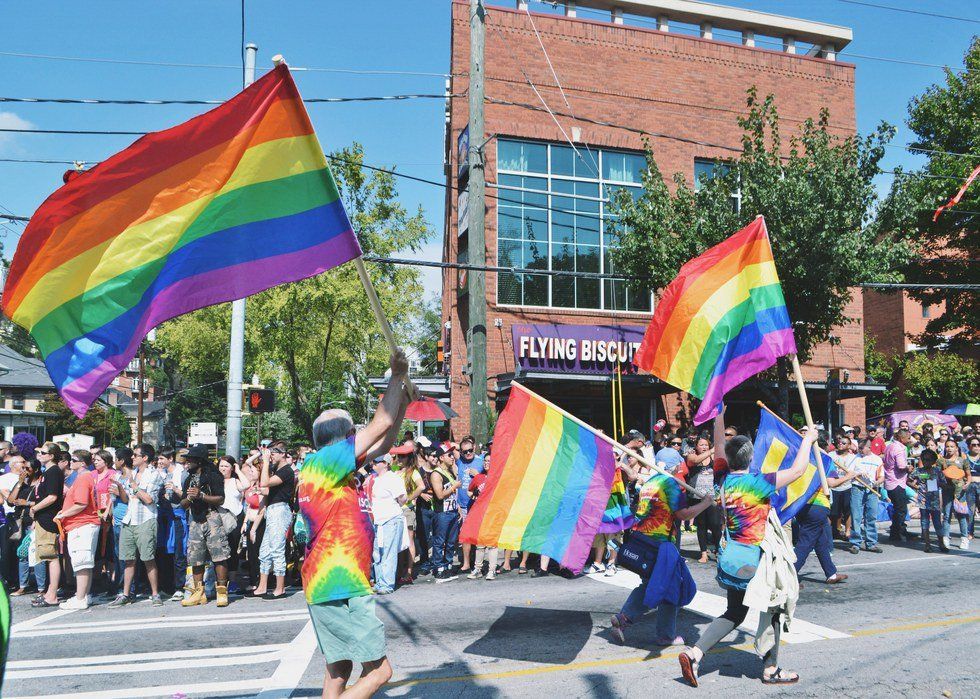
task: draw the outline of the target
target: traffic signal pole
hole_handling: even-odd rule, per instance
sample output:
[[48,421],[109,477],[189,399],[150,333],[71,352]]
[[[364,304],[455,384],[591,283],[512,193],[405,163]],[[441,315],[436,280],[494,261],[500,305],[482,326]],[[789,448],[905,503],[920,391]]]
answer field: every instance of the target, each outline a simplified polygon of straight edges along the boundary
[[[484,106],[484,67],[485,11],[483,0],[470,0],[469,148],[468,167],[468,258],[472,264],[482,266],[486,264],[485,219],[485,172],[483,150],[485,145]],[[488,436],[486,347],[487,349],[485,272],[475,268],[468,275],[469,356],[471,369],[470,380],[470,432],[479,445],[486,444]]]
[[[226,452],[238,459],[241,454],[242,399],[244,357],[246,299],[232,301],[232,308],[228,379],[227,388],[226,441]],[[244,86],[246,87],[254,82],[257,45],[249,43],[245,47],[244,76]]]

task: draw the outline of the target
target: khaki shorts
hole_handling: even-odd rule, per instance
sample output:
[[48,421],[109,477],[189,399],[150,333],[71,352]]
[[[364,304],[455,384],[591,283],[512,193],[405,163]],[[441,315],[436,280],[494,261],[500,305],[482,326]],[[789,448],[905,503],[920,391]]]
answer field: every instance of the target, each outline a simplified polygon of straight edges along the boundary
[[320,649],[328,664],[345,660],[361,663],[378,660],[386,656],[386,648],[384,624],[377,618],[375,598],[372,594],[353,598],[309,605],[309,610]]
[[157,541],[157,521],[155,518],[138,525],[123,524],[120,531],[119,553],[120,559],[124,561],[134,561],[138,559],[144,562],[154,560]]
[[195,521],[190,521],[187,551],[187,563],[192,566],[205,566],[209,560],[218,563],[225,561],[231,557],[231,553],[228,536],[225,532],[221,514],[213,510],[208,513],[207,520],[202,523]]
[[594,549],[599,547],[604,548],[609,548],[609,544],[614,541],[618,544],[622,544],[623,540],[623,532],[618,532],[616,533],[598,533],[595,537],[592,548]]
[[416,511],[412,508],[403,508],[403,516],[405,520],[407,528],[413,530],[416,528],[416,524],[417,520]]
[[70,557],[73,570],[80,571],[92,569],[95,565],[95,554],[100,532],[100,525],[86,524],[67,532],[67,551]]
[[46,561],[55,560],[58,556],[57,537],[57,533],[48,531],[39,524],[35,524],[33,531],[38,561]]

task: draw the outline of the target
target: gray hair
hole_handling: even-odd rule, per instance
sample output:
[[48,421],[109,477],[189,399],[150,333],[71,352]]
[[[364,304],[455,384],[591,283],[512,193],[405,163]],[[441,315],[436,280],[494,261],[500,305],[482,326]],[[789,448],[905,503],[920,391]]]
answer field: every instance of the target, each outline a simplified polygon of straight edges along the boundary
[[349,413],[341,409],[329,409],[322,412],[315,420],[312,428],[314,444],[318,449],[348,437],[354,429],[354,423]]
[[748,469],[752,462],[754,452],[752,442],[747,436],[737,435],[726,442],[725,447],[725,454],[729,464],[729,468],[733,471],[740,471]]

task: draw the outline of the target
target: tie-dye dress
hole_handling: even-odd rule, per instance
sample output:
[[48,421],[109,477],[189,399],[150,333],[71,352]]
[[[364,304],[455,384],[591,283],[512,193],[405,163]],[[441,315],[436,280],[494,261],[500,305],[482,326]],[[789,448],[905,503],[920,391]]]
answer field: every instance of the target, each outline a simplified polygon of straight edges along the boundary
[[314,604],[353,598],[373,594],[369,579],[373,550],[373,526],[369,515],[362,509],[354,476],[357,467],[354,448],[354,437],[321,448],[305,460],[299,488],[299,508],[308,525],[310,540],[302,570],[302,580],[307,603]]

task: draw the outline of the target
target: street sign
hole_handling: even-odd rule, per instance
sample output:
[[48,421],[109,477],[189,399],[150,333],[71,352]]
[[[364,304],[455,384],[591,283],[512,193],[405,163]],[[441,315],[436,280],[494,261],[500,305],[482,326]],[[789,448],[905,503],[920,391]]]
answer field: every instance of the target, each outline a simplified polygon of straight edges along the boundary
[[246,407],[249,412],[254,413],[266,413],[275,411],[276,407],[275,394],[275,389],[251,388],[246,391]]
[[217,445],[218,441],[218,436],[217,423],[213,422],[202,422],[198,423],[191,423],[189,431],[188,444],[204,444]]

